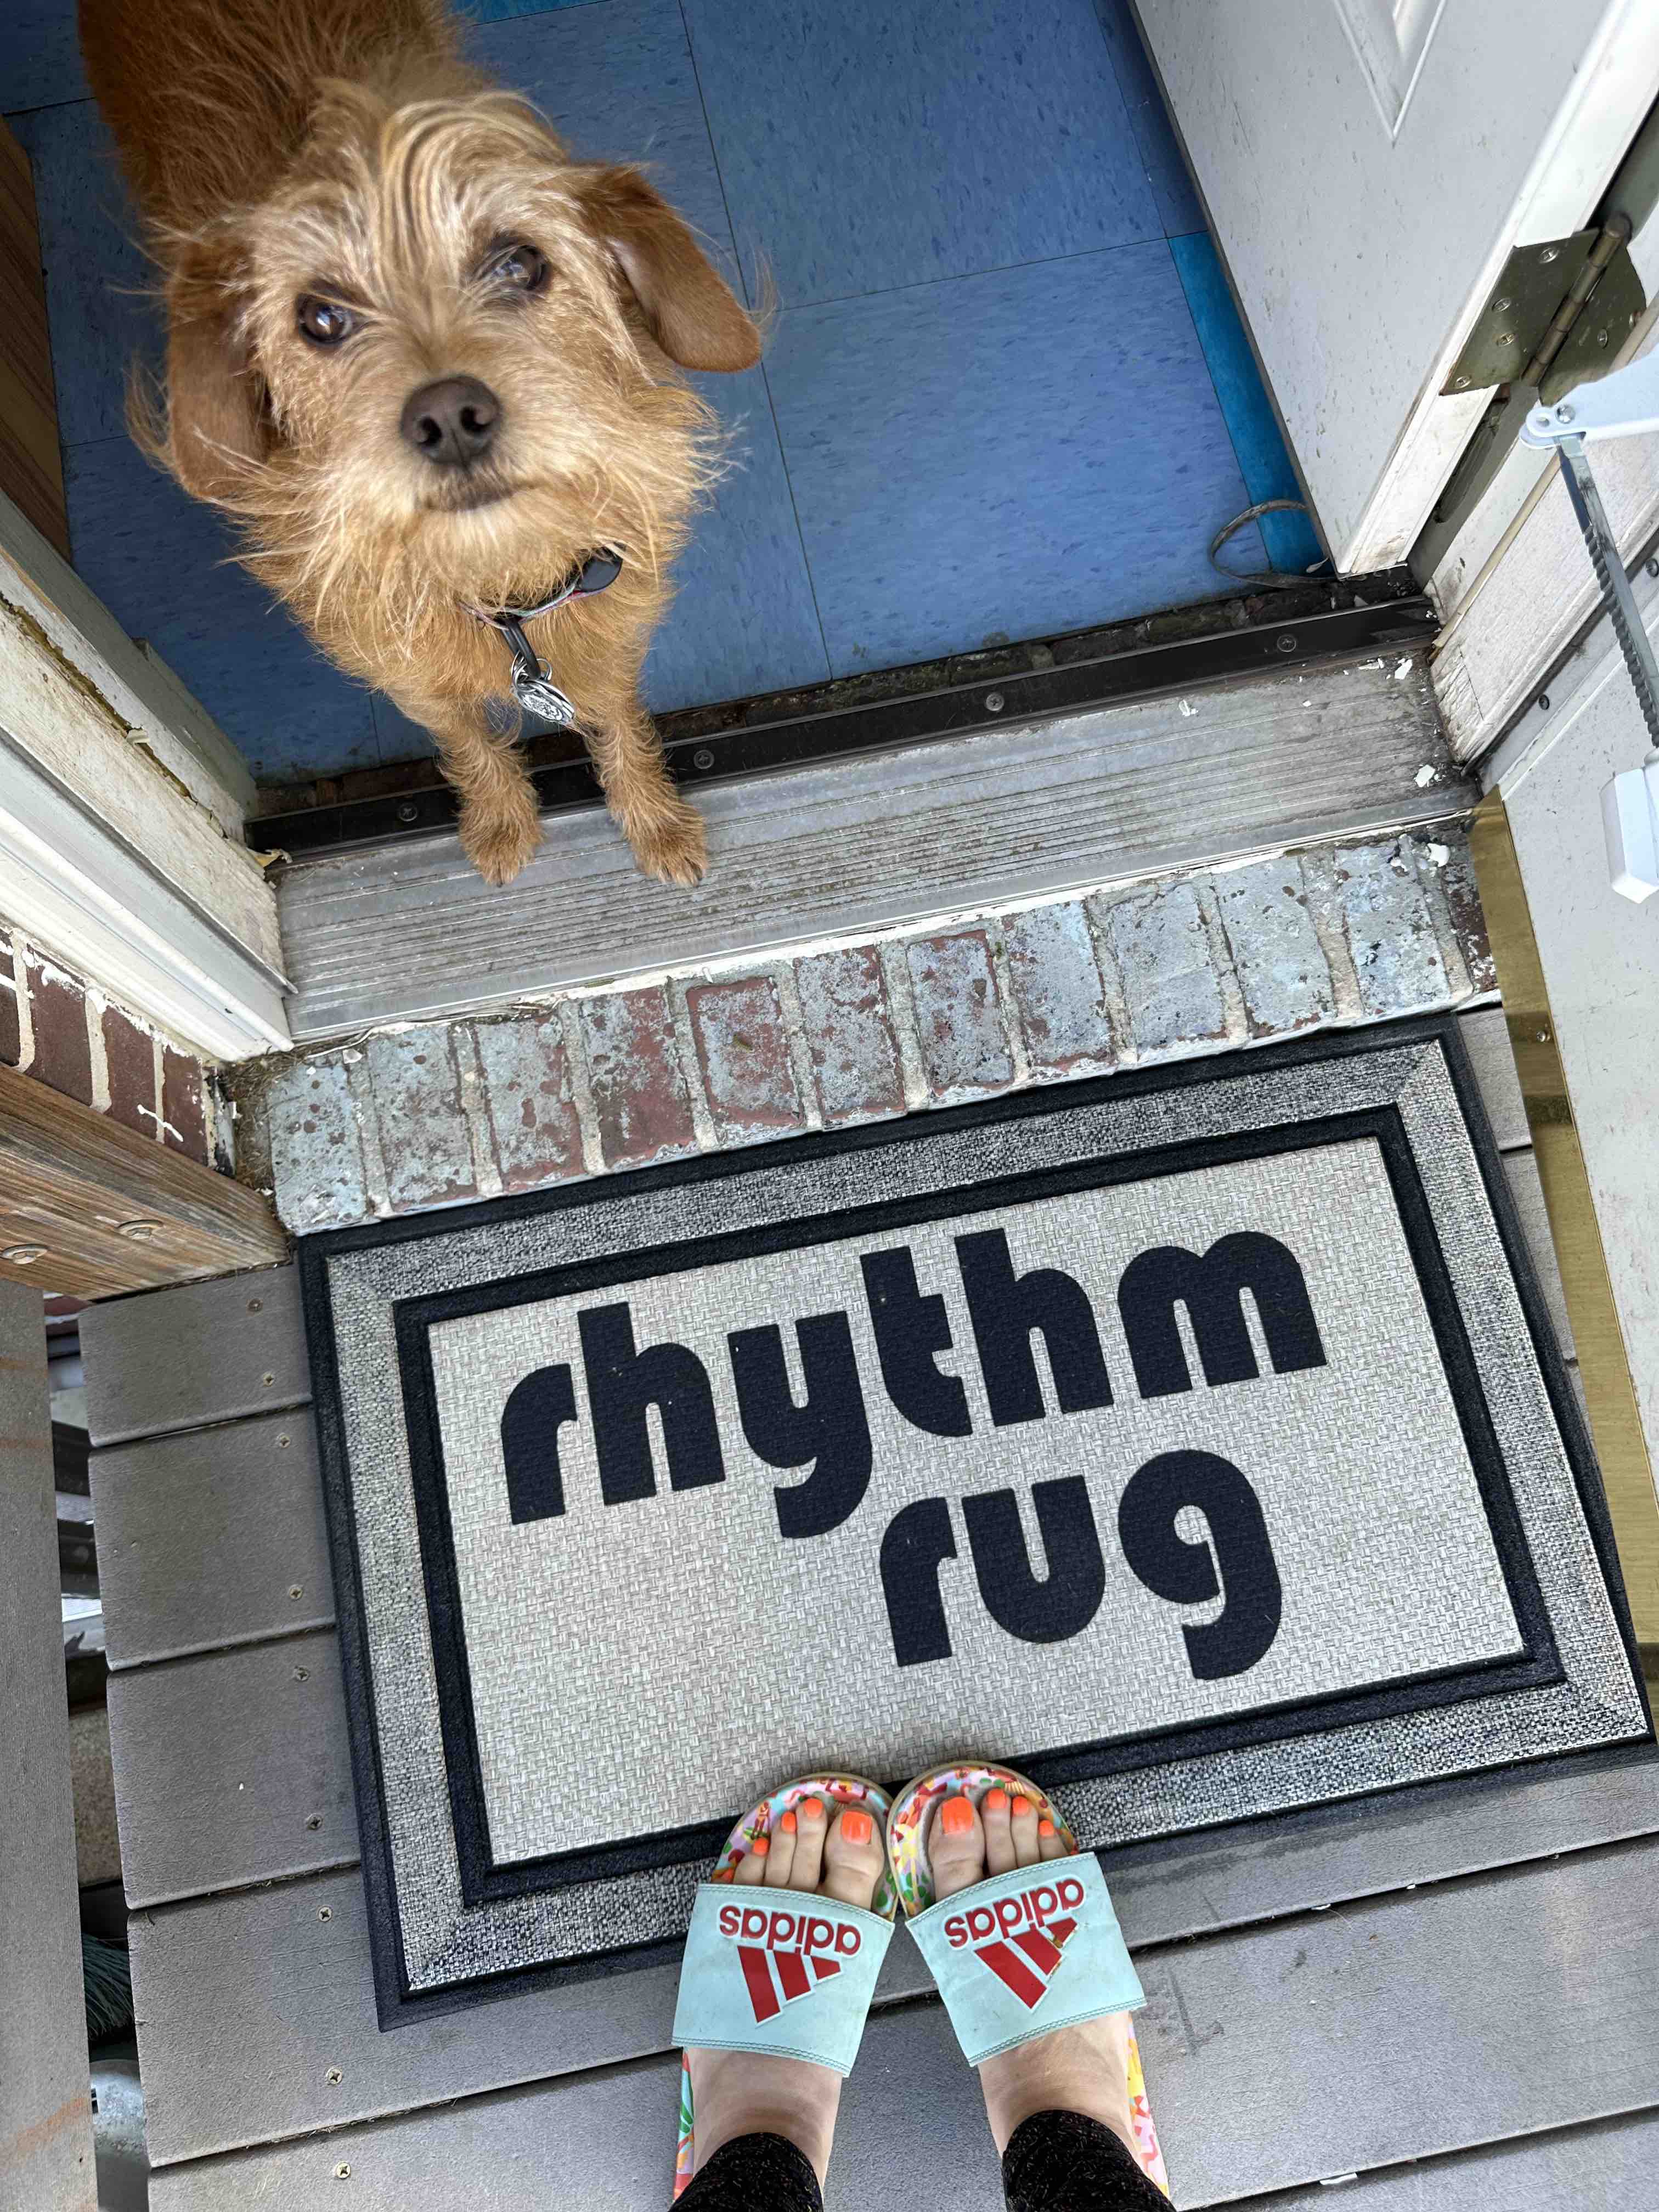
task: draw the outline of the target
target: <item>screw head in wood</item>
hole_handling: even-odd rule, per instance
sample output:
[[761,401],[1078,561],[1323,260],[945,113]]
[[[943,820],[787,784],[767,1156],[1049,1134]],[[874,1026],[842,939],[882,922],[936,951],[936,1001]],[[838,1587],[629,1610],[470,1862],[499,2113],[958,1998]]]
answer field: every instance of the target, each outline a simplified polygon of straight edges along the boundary
[[985,710],[991,714],[1001,713],[1005,703],[1004,696],[999,691],[993,691],[987,694],[984,702]]
[[693,765],[700,770],[706,771],[711,769],[714,763],[714,756],[711,749],[705,747],[696,749],[693,756]]
[[161,1231],[162,1225],[158,1220],[136,1219],[118,1225],[117,1233],[124,1238],[135,1243],[149,1243]]
[[48,1248],[43,1245],[25,1243],[11,1246],[0,1250],[0,1261],[20,1266],[33,1265],[46,1255]]

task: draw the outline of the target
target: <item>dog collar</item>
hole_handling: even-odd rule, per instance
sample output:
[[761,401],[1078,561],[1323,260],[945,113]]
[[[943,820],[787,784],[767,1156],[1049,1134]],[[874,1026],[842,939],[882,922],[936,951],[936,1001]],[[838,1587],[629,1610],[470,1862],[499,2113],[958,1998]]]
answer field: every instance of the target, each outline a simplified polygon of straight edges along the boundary
[[562,726],[569,726],[576,719],[574,704],[555,684],[525,635],[524,625],[574,599],[595,595],[612,585],[622,570],[623,556],[613,549],[602,549],[573,571],[550,597],[536,605],[472,610],[479,618],[501,630],[512,651],[512,688],[520,707]]

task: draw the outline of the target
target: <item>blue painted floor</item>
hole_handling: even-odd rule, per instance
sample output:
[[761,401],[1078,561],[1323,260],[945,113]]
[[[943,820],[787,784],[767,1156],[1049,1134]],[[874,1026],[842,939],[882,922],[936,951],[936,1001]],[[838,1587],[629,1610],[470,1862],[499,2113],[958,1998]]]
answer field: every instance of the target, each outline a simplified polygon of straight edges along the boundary
[[[470,0],[482,64],[538,101],[580,155],[645,160],[754,304],[769,283],[779,307],[765,362],[744,378],[702,380],[739,456],[681,566],[679,597],[647,663],[647,696],[659,709],[732,697],[1143,614],[1224,591],[1206,553],[1214,532],[1251,501],[1297,494],[1294,477],[1125,0]],[[132,634],[150,639],[269,782],[374,766],[428,751],[424,734],[334,672],[228,557],[228,533],[138,458],[122,426],[126,362],[159,350],[142,255],[74,44],[74,0],[7,0],[0,14],[0,104],[35,166],[75,563]],[[1234,565],[1305,568],[1320,550],[1301,518],[1275,518],[1231,541]]]

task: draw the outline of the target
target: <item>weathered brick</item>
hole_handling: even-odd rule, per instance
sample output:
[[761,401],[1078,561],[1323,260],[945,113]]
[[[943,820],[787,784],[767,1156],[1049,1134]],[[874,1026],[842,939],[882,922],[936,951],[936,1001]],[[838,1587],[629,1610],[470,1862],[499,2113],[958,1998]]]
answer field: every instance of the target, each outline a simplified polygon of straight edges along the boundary
[[591,1088],[603,1155],[609,1168],[624,1169],[680,1157],[697,1148],[687,1085],[679,1064],[666,993],[659,986],[579,1001],[579,1016],[589,1065]]
[[1226,1035],[1225,1003],[1197,896],[1191,884],[1179,884],[1121,900],[1108,908],[1103,919],[1107,943],[1121,974],[1134,1043],[1141,1054],[1173,1053],[1222,1042]]
[[1497,969],[1485,919],[1468,838],[1459,833],[1451,833],[1441,841],[1449,848],[1449,857],[1440,871],[1440,878],[1459,944],[1474,990],[1480,994],[1498,988]]
[[206,1164],[210,1150],[204,1093],[205,1072],[201,1061],[164,1046],[162,1068],[162,1134],[167,1146]]
[[707,1097],[719,1138],[724,1145],[751,1142],[803,1129],[807,1125],[791,1062],[787,1034],[775,984],[769,975],[690,985],[685,995]]
[[1087,912],[1079,902],[1027,909],[1005,917],[1002,925],[1014,994],[1033,1070],[1065,1075],[1112,1065],[1115,1039]]
[[931,1091],[942,1103],[1003,1089],[1013,1080],[1015,1070],[986,933],[978,930],[911,942],[906,949],[924,1068]]
[[54,1090],[90,1105],[93,1098],[91,1054],[84,995],[80,983],[35,965],[28,976],[35,1051],[27,1072]]
[[396,1034],[371,1036],[365,1050],[390,1198],[394,1211],[416,1209],[473,1195],[477,1188],[468,1129],[461,1103],[459,1081],[447,1025],[433,1024]]
[[1215,889],[1253,1036],[1286,1035],[1333,1019],[1336,1012],[1333,980],[1307,905],[1301,869],[1294,857],[1286,856],[1215,877]]
[[288,1229],[297,1234],[356,1223],[368,1214],[369,1204],[356,1116],[348,1088],[348,1071],[339,1059],[299,1060],[284,1068],[270,1087],[266,1104],[276,1211]]
[[0,1064],[16,1066],[21,1054],[21,1026],[17,994],[20,985],[16,965],[9,945],[0,939]]
[[1413,848],[1402,840],[1389,843],[1339,849],[1335,856],[1335,877],[1364,1012],[1373,1018],[1392,1015],[1444,1003],[1448,994],[1448,976],[1427,896],[1417,874]]
[[100,1026],[107,1072],[110,1118],[154,1139],[158,1133],[154,1041],[118,1007],[107,1005],[102,1012]]
[[568,1057],[556,1014],[546,1012],[527,1018],[477,1024],[475,1034],[496,1161],[506,1191],[522,1190],[581,1174],[584,1170],[581,1133]]
[[905,1104],[901,1058],[890,1020],[879,958],[872,946],[839,949],[798,961],[794,971],[823,1116],[827,1126],[838,1127],[902,1114]]

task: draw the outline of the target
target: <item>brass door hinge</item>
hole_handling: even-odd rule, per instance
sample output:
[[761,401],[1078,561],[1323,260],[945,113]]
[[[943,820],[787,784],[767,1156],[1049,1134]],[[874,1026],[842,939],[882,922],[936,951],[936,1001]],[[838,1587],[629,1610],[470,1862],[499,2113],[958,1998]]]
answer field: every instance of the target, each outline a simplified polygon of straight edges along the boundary
[[1611,368],[1647,305],[1644,289],[1628,252],[1626,220],[1558,240],[1516,248],[1443,388],[1443,397],[1514,382],[1535,386],[1546,404]]

